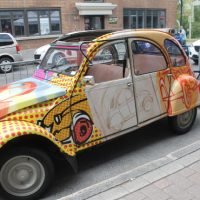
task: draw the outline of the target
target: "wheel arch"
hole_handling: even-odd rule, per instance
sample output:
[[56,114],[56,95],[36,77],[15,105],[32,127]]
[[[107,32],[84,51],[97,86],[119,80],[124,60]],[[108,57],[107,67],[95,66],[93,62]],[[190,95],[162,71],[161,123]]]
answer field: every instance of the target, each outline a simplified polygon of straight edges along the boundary
[[[70,148],[68,144],[63,144],[55,138],[56,137],[38,125],[27,122],[15,121],[10,121],[8,122],[1,122],[0,125],[0,134],[1,132],[0,139],[0,152],[2,152],[6,151],[6,149],[19,146],[27,146],[33,147],[40,148],[46,152],[50,155],[57,155],[59,159],[60,158],[65,158],[71,166],[76,173],[77,171],[77,167],[76,154]],[[13,125],[17,131],[12,130]],[[5,127],[9,127],[7,129],[3,128]]]
[[4,58],[8,58],[12,60],[14,63],[14,59],[11,55],[7,54],[1,54],[0,57],[0,59]]

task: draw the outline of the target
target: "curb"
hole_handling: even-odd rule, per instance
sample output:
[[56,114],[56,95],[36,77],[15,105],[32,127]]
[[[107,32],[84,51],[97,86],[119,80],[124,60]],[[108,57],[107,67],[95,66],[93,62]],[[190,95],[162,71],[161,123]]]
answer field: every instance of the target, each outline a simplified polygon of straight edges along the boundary
[[84,200],[86,199],[91,200],[104,199],[115,200],[121,198],[146,186],[150,184],[174,173],[200,160],[200,139],[199,141],[173,152],[161,158],[148,163],[123,173],[116,176],[93,185],[76,192],[67,196],[61,198],[58,200]]

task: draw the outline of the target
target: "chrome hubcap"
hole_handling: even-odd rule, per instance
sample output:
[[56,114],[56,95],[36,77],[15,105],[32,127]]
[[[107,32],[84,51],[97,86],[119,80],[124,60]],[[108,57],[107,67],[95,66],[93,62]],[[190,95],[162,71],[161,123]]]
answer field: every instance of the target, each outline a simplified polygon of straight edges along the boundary
[[[2,71],[7,72],[10,71],[12,69],[12,65],[10,63],[12,63],[9,61],[8,60],[4,60],[1,64],[6,64],[7,65],[1,66]],[[10,65],[9,65],[10,64]]]
[[45,172],[44,168],[40,162],[34,158],[29,156],[18,156],[9,160],[5,163],[1,169],[0,176],[1,184],[4,189],[10,194],[14,195],[15,196],[27,196],[33,194],[38,191],[44,182],[45,178]]
[[185,128],[189,126],[190,126],[191,122],[192,123],[194,115],[194,111],[193,109],[191,110],[186,112],[178,116],[178,123],[181,128]]

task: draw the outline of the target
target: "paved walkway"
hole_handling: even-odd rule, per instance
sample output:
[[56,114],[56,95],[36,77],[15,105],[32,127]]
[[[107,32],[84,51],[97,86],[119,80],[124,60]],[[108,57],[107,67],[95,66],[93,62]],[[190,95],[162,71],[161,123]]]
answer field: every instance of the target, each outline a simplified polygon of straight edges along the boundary
[[175,152],[170,153],[164,157],[134,169],[102,182],[84,189],[73,194],[62,198],[60,200],[120,200],[200,200],[200,140],[194,143]]

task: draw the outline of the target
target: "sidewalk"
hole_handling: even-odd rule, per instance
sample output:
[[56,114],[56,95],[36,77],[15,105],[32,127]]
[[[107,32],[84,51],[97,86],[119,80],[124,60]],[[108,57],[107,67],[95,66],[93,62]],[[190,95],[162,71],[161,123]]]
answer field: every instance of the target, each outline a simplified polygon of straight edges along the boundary
[[62,198],[60,200],[120,200],[200,200],[200,141],[197,142],[171,153],[162,158],[146,164],[107,180],[84,189],[75,193]]

